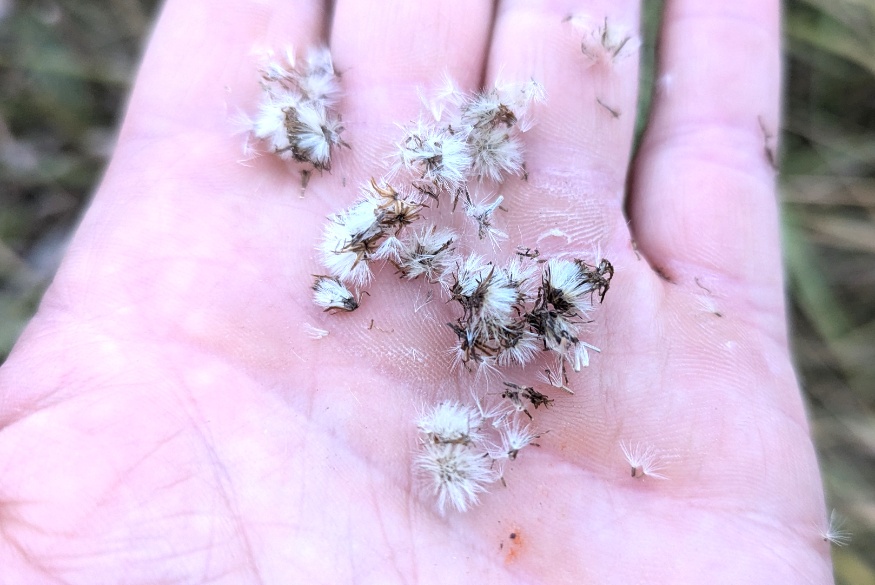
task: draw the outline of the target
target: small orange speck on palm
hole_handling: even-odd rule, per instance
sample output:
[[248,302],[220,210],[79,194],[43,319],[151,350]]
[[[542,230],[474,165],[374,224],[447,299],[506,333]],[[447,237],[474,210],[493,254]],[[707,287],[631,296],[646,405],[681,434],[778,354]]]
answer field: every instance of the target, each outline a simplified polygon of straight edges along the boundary
[[524,543],[521,532],[520,530],[516,529],[509,534],[509,546],[505,558],[505,563],[510,563],[515,561],[519,555]]

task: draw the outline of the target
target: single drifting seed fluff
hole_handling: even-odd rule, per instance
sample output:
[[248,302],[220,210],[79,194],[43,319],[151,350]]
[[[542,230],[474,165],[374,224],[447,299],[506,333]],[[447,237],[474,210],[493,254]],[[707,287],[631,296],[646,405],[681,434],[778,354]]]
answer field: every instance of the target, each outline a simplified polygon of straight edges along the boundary
[[302,327],[307,336],[315,340],[321,339],[328,336],[329,332],[328,330],[313,326],[312,324],[304,322]]
[[625,458],[631,469],[631,477],[636,478],[650,477],[656,479],[666,479],[666,476],[660,473],[663,469],[663,464],[658,453],[652,446],[646,445],[621,442],[620,446]]
[[251,125],[251,134],[266,144],[270,151],[284,159],[307,163],[317,170],[330,170],[331,151],[339,146],[347,146],[341,137],[343,126],[336,105],[340,95],[340,89],[329,50],[325,47],[310,49],[305,60],[297,60],[292,50],[286,52],[284,61],[271,59],[261,68],[262,82],[262,98],[258,113]]
[[505,425],[501,430],[501,449],[492,455],[494,459],[504,459],[515,460],[522,449],[530,445],[537,445],[534,441],[542,435],[533,431],[530,425],[521,425],[518,420],[513,420]]
[[841,547],[848,545],[852,539],[852,534],[848,530],[844,529],[844,520],[840,518],[836,511],[832,509],[826,528],[822,530],[820,534],[823,541],[836,546]]

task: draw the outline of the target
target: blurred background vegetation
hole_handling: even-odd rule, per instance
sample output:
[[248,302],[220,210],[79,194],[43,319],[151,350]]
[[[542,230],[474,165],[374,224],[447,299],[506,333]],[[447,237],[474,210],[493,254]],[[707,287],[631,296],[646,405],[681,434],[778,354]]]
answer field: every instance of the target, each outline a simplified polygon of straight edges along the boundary
[[[817,443],[829,501],[853,536],[849,545],[833,548],[837,583],[851,585],[875,585],[875,361],[875,0],[790,0],[785,3],[785,118],[780,138],[780,186],[783,205],[783,225],[794,348]],[[4,359],[50,281],[73,229],[111,153],[117,124],[158,4],[156,0],[0,0],[0,363]],[[645,36],[653,37],[661,2],[647,0]],[[653,52],[645,38],[642,73],[645,86],[651,81]],[[648,93],[643,91],[642,103],[646,108]]]

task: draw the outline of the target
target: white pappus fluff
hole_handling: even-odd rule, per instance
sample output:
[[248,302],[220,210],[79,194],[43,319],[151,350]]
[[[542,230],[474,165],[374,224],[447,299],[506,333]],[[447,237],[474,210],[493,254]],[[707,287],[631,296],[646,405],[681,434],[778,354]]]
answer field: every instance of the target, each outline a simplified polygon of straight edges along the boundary
[[853,534],[844,528],[844,520],[837,514],[836,510],[831,510],[827,525],[820,531],[820,535],[823,541],[836,546],[841,547],[848,545],[851,542]]
[[472,155],[472,174],[479,178],[500,182],[508,175],[521,175],[523,171],[523,148],[518,134],[527,131],[533,124],[529,109],[533,103],[545,101],[544,87],[532,81],[520,84],[497,82],[493,88],[475,94],[462,104],[460,124],[467,132],[467,139]]
[[506,459],[515,460],[521,450],[528,446],[533,444],[536,439],[540,437],[540,434],[534,432],[530,425],[523,425],[517,420],[512,420],[506,424],[500,429],[501,441],[501,449],[493,453],[493,458],[498,459]]
[[463,184],[471,165],[471,160],[466,141],[465,136],[448,128],[438,128],[421,120],[414,125],[406,128],[404,137],[397,147],[393,172],[404,169],[418,179],[430,183],[438,190],[451,190]]
[[492,461],[486,453],[480,452],[467,445],[456,443],[439,443],[427,442],[422,444],[422,449],[415,461],[418,472],[428,481],[437,500],[437,506],[440,513],[445,514],[450,507],[462,513],[479,502],[479,494],[487,491],[486,486],[498,479],[492,468]]
[[455,401],[443,401],[421,414],[416,422],[420,432],[419,451],[413,462],[417,475],[424,478],[436,500],[438,511],[443,515],[450,509],[463,512],[479,502],[479,496],[487,491],[489,485],[501,478],[501,470],[505,462],[514,460],[521,449],[531,444],[540,435],[534,432],[529,425],[520,425],[512,416],[513,412],[503,406],[489,411],[464,405]]
[[465,212],[467,217],[477,226],[479,239],[489,238],[494,248],[500,240],[507,239],[507,234],[495,227],[493,215],[496,210],[499,209],[504,199],[503,195],[498,197],[490,203],[485,203],[475,204],[468,198],[465,202]]
[[548,290],[549,296],[548,301],[564,313],[574,313],[584,317],[592,307],[591,299],[594,288],[579,262],[555,258],[548,261],[544,270],[543,286]]
[[650,477],[656,479],[666,479],[666,476],[660,473],[665,467],[659,454],[652,446],[639,443],[621,442],[620,446],[624,456],[631,469],[631,476],[637,478]]
[[468,444],[482,439],[481,427],[485,421],[478,410],[455,401],[445,401],[438,404],[421,415],[417,421],[417,428],[431,440],[437,443],[457,443]]
[[342,281],[352,283],[358,287],[368,283],[371,277],[369,261],[377,249],[379,241],[384,237],[384,231],[378,220],[378,208],[372,200],[362,200],[343,212],[332,216],[325,228],[323,239],[320,248],[322,263],[331,273]]
[[515,321],[512,330],[499,337],[502,341],[500,350],[497,356],[498,366],[518,365],[523,366],[531,362],[542,348],[542,341],[539,336],[524,326],[523,322]]
[[314,292],[314,301],[316,305],[323,307],[325,311],[339,310],[350,312],[358,308],[358,301],[352,293],[335,277],[320,275],[316,275],[312,289]]
[[507,279],[507,273],[491,263],[486,262],[481,255],[471,254],[461,262],[455,275],[456,281],[450,289],[454,299],[460,301],[465,308],[470,311],[470,321],[499,321],[503,323],[510,318],[519,290]]
[[[440,94],[428,103],[434,122],[425,114],[406,125],[391,151],[389,168],[378,169],[370,180],[357,202],[330,217],[316,251],[325,268],[312,285],[316,305],[333,312],[355,310],[377,268],[393,264],[402,279],[419,278],[440,286],[456,314],[442,319],[440,307],[421,313],[422,305],[414,306],[412,319],[426,317],[442,327],[444,322],[455,334],[454,363],[478,375],[469,379],[477,409],[456,401],[443,401],[417,415],[418,449],[412,464],[442,513],[470,510],[495,481],[504,480],[504,470],[529,463],[526,455],[517,463],[519,452],[545,435],[533,427],[535,410],[554,401],[529,385],[535,373],[525,368],[541,354],[557,361],[553,371],[546,369],[549,385],[569,392],[566,368],[579,371],[589,364],[589,350],[599,351],[578,337],[594,307],[608,289],[614,268],[605,260],[593,267],[580,260],[543,259],[539,251],[520,246],[505,266],[472,251],[489,247],[458,235],[448,227],[472,220],[480,240],[488,238],[500,257],[507,229],[495,215],[505,201],[503,182],[513,175],[528,177],[523,161],[523,133],[533,126],[532,106],[544,100],[544,89],[539,83],[500,83],[477,93],[463,93],[448,81]],[[276,63],[264,69],[265,96],[253,132],[280,156],[310,163],[317,169],[328,169],[333,148],[342,144],[340,116],[332,111],[339,95],[334,70],[327,53],[315,53],[302,62]],[[478,406],[493,385],[480,386],[481,377],[500,376],[501,406],[487,412]],[[633,474],[658,475],[659,466],[630,451],[639,463],[632,466]],[[451,216],[461,199],[465,217]],[[424,292],[420,284],[402,283],[402,287]],[[307,333],[318,339],[328,333],[314,329]],[[473,236],[472,229],[459,228],[459,233]],[[409,347],[419,365],[418,348]],[[425,302],[437,296],[431,288]],[[508,381],[507,376],[518,377],[519,384]],[[449,196],[452,207],[440,204]]]
[[341,137],[343,129],[340,116],[335,107],[340,91],[330,53],[326,47],[310,49],[305,61],[297,63],[293,51],[288,50],[285,55],[285,62],[275,59],[272,53],[262,67],[262,98],[257,115],[251,122],[251,134],[266,144],[269,150],[284,159],[307,163],[318,169],[330,170],[331,151],[336,147],[345,145]]
[[458,236],[447,228],[439,229],[432,224],[413,231],[400,241],[397,248],[396,265],[403,276],[408,279],[414,279],[423,275],[429,282],[445,283],[448,271],[458,261],[453,245]]

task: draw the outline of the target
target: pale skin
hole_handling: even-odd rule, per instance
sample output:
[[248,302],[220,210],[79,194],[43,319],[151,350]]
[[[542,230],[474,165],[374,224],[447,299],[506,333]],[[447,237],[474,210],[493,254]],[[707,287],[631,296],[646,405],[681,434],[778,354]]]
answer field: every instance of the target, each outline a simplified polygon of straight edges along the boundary
[[[663,27],[654,114],[637,158],[630,160],[637,78],[637,52],[613,64],[591,64],[580,51],[581,32],[564,19],[582,13],[635,31],[639,8],[634,2],[389,2],[338,1],[330,15],[319,2],[226,2],[170,0],[162,13],[137,80],[112,163],[33,322],[0,372],[0,564],[3,583],[463,583],[831,583],[829,548],[819,535],[827,520],[819,472],[787,341],[774,171],[767,156],[779,119],[779,19],[777,2],[668,0]],[[513,243],[530,243],[553,228],[569,236],[541,238],[544,252],[600,247],[617,274],[586,338],[601,348],[589,368],[571,378],[574,396],[551,389],[552,409],[535,411],[538,427],[550,431],[508,467],[506,488],[498,483],[473,511],[441,515],[412,472],[417,407],[441,395],[466,396],[472,378],[447,367],[452,334],[443,324],[410,318],[424,283],[400,283],[389,269],[380,273],[356,313],[328,316],[310,303],[311,274],[320,270],[313,249],[326,216],[353,201],[359,184],[378,172],[398,127],[420,111],[415,87],[433,85],[446,70],[466,90],[502,78],[543,82],[549,98],[526,137],[528,180],[510,180],[502,190],[508,212],[501,217]],[[301,198],[298,170],[267,155],[243,164],[232,118],[258,101],[254,48],[329,42],[346,91],[341,107],[351,148],[337,154],[332,173],[315,174]],[[650,444],[663,458],[662,479],[632,477],[619,442]],[[308,337],[303,322],[331,331],[320,341]],[[440,301],[427,310],[444,319],[453,309]]]

